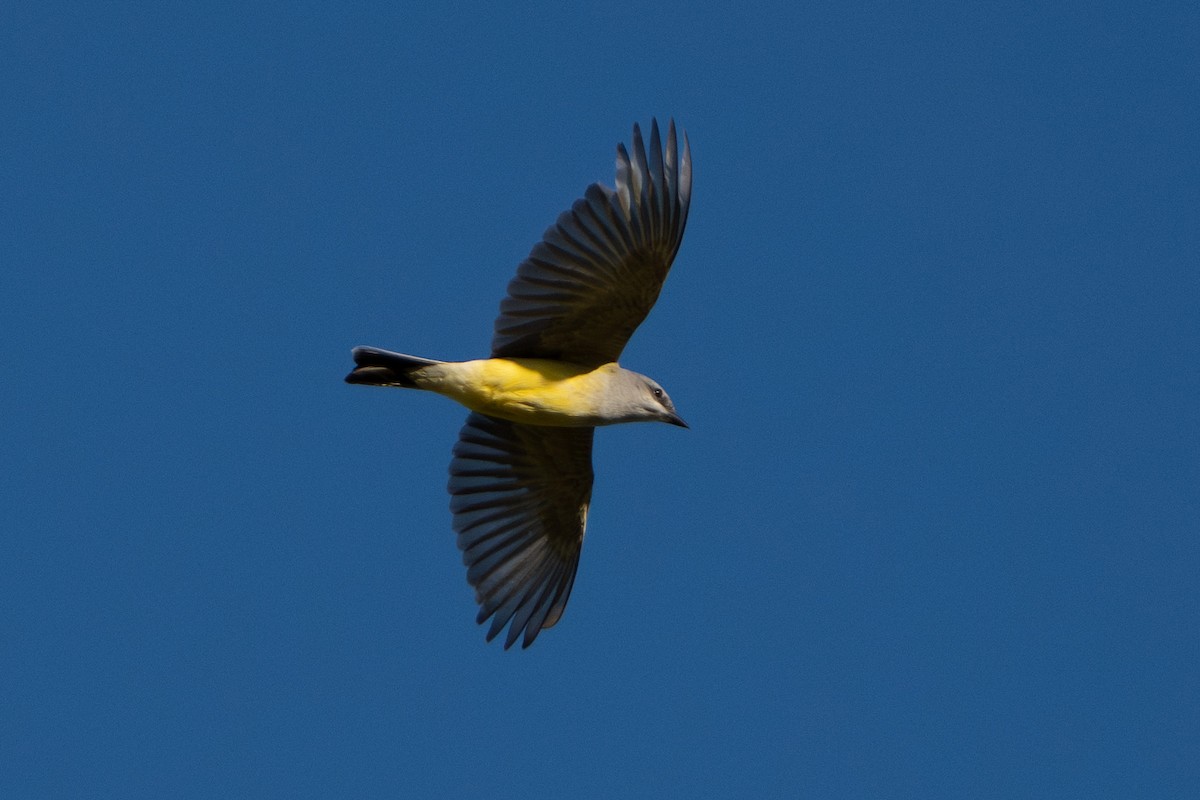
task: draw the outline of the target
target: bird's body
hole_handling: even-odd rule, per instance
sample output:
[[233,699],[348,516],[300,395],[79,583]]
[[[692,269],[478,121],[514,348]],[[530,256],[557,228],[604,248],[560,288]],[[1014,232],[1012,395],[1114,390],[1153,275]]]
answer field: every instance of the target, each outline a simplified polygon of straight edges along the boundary
[[[434,361],[362,346],[354,351],[359,363],[371,362],[375,371],[368,383],[423,389],[449,397],[472,411],[520,424],[559,427],[593,427],[647,419],[682,424],[671,408],[663,407],[661,388],[648,378],[611,362],[592,367],[552,359],[492,358],[458,362]],[[625,399],[645,394],[650,401],[643,405]],[[382,377],[379,370],[389,369],[393,377]],[[362,382],[360,373],[350,382]]]
[[620,369],[614,362],[593,368],[555,360],[493,358],[439,365],[423,369],[416,381],[420,386],[450,397],[472,411],[517,423],[547,426],[588,427],[607,423],[600,415],[599,400],[603,396],[605,383]]
[[355,367],[346,382],[429,390],[452,398],[472,411],[454,449],[449,486],[455,531],[480,608],[478,622],[492,618],[489,640],[507,625],[506,649],[524,634],[524,647],[562,616],[575,576],[592,489],[591,451],[594,427],[626,422],[659,421],[686,427],[664,390],[650,378],[620,367],[616,361],[629,337],[654,304],[683,235],[691,193],[690,152],[685,138],[681,156],[672,123],[663,151],[656,122],[652,125],[649,153],[635,124],[632,156],[619,145],[616,191],[595,184],[550,228],[519,269],[500,308],[490,358],[459,362],[439,361],[367,347],[354,348]]

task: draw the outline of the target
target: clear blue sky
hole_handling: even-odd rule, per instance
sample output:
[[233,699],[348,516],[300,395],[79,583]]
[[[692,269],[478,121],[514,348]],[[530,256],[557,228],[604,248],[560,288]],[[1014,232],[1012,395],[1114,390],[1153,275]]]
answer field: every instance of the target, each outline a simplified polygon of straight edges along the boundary
[[[0,14],[0,549],[0,796],[16,798],[641,797],[1200,797],[1200,16],[1192,3],[591,5],[558,3],[421,4],[7,4]],[[576,588],[563,620],[525,652],[485,644],[450,527],[445,468],[464,412],[440,397],[343,385],[354,344],[453,359],[486,355],[495,311],[516,263],[590,181],[612,182],[614,146],[650,116],[675,117],[692,139],[696,179],[688,234],[661,299],[622,361],[665,385],[692,429],[634,425],[598,433],[594,504]]]

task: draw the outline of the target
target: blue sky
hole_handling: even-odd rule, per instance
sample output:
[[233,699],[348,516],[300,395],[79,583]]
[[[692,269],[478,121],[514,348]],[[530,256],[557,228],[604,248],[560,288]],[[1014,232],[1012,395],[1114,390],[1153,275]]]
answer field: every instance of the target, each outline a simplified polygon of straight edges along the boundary
[[[0,520],[0,793],[7,797],[1184,797],[1200,792],[1200,421],[1200,63],[1200,16],[1189,3],[965,4],[461,4],[452,9],[370,4],[27,4],[0,11],[0,355]],[[631,425],[598,433],[589,535],[568,612],[526,652],[485,644],[450,527],[445,468],[464,411],[440,397],[343,385],[358,343],[449,359],[484,356],[506,281],[544,229],[594,180],[612,183],[614,146],[652,116],[676,118],[692,139],[696,180],[688,234],[662,296],[622,361],[665,385],[692,429]]]

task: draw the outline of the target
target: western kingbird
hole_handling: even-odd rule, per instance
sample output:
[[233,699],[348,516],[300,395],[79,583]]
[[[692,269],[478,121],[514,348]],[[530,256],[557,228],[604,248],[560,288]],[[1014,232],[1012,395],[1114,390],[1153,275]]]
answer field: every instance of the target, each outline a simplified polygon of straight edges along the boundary
[[446,395],[471,410],[453,451],[449,484],[454,531],[480,608],[477,623],[493,618],[486,640],[490,641],[508,624],[505,650],[524,634],[523,648],[560,619],[572,588],[584,535],[593,479],[591,452],[595,426],[638,421],[659,421],[687,427],[659,383],[615,363],[627,341],[655,303],[684,233],[691,195],[691,158],[686,133],[680,155],[673,120],[663,150],[656,120],[652,122],[648,152],[637,124],[633,127],[632,154],[618,144],[615,191],[597,183],[560,216],[518,268],[500,308],[489,358],[462,362],[437,361],[366,347],[352,349],[356,368],[344,379],[350,383],[423,389]]

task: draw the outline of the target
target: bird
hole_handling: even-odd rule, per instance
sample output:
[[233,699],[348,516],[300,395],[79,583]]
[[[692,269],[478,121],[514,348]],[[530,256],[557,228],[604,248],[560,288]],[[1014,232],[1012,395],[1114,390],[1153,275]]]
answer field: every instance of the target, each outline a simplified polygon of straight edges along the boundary
[[617,145],[615,190],[594,182],[545,232],[515,273],[501,302],[488,359],[444,362],[361,345],[352,349],[355,366],[346,383],[427,390],[447,396],[470,410],[452,451],[448,486],[454,530],[478,607],[477,624],[492,620],[485,639],[490,643],[506,626],[505,651],[521,638],[523,649],[560,620],[573,587],[585,533],[594,477],[591,457],[595,427],[650,420],[688,428],[665,390],[651,378],[619,366],[617,361],[632,334],[654,305],[681,244],[691,200],[692,174],[690,145],[685,131],[679,148],[674,119],[670,120],[664,148],[657,120],[651,120],[648,150],[635,122],[630,147]]

